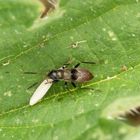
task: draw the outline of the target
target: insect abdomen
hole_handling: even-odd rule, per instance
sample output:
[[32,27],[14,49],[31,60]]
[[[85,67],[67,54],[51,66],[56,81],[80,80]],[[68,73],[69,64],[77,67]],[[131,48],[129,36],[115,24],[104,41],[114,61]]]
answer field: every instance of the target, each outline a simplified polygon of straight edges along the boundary
[[72,72],[73,72],[72,75],[72,80],[74,80],[76,82],[80,82],[81,83],[91,80],[93,77],[92,73],[91,73],[87,70],[86,69],[76,68],[77,69],[73,69]]

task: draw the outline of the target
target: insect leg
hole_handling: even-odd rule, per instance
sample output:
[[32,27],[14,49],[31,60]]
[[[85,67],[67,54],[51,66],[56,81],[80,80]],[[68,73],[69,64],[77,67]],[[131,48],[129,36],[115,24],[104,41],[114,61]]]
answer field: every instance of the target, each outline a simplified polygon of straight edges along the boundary
[[60,80],[53,80],[54,83],[58,82]]
[[69,90],[68,85],[67,81],[66,83],[65,81],[64,85],[67,90]]
[[75,68],[79,67],[80,63],[79,63],[75,65],[74,68]]
[[72,84],[75,89],[76,87],[76,86],[74,82],[71,82],[71,84]]
[[68,83],[66,81],[64,84],[66,88],[68,84]]
[[94,62],[83,61],[80,63],[92,64],[97,64]]

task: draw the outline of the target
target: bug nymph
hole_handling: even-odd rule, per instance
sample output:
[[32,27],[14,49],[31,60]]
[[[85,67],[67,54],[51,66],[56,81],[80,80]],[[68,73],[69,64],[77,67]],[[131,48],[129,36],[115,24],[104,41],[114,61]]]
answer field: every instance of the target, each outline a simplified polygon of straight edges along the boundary
[[30,105],[34,105],[35,104],[40,100],[43,98],[43,97],[47,92],[52,85],[54,83],[60,81],[64,81],[66,86],[69,81],[74,87],[76,87],[75,83],[83,83],[88,81],[94,78],[93,77],[93,76],[91,72],[90,72],[86,69],[82,68],[78,68],[80,64],[79,62],[75,67],[70,69],[71,68],[67,68],[64,66],[61,68],[56,70],[52,70],[52,71],[48,73],[47,77],[39,86],[35,91],[33,95],[30,100]]

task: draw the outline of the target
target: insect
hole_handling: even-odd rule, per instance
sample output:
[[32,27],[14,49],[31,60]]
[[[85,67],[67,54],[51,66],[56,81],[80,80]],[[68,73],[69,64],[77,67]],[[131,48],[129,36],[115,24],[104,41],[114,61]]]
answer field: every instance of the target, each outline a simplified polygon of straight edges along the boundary
[[139,126],[140,124],[140,106],[137,106],[137,107],[130,109],[123,114],[121,114],[119,115],[119,119],[128,123],[134,126]]
[[[33,105],[37,103],[37,102],[43,98],[43,97],[47,92],[52,85],[52,84],[57,82],[60,81],[64,81],[66,86],[69,81],[75,88],[76,86],[75,82],[76,83],[83,83],[92,79],[93,77],[92,73],[88,71],[89,70],[83,68],[79,68],[80,63],[78,63],[75,67],[70,69],[65,66],[61,67],[61,68],[54,70],[53,70],[50,72],[48,74],[46,78],[38,87],[35,91],[30,100],[30,103],[28,104]],[[87,61],[86,63],[88,63]]]
[[45,7],[44,10],[41,15],[40,18],[45,18],[43,17],[47,16],[48,12],[55,9],[57,4],[58,0],[39,0],[44,6]]

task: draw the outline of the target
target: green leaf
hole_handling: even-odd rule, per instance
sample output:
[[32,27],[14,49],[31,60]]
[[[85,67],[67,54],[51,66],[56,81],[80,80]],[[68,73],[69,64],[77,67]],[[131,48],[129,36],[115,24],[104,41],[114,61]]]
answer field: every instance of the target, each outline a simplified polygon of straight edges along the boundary
[[[139,133],[140,129],[121,122],[115,118],[122,112],[126,111],[133,107],[139,106],[140,92],[140,13],[140,4],[139,0],[88,0],[84,1],[76,0],[60,0],[59,5],[54,12],[50,13],[47,18],[39,19],[39,16],[43,7],[38,1],[30,0],[12,0],[0,1],[0,140],[17,140],[21,139],[26,140],[38,139],[43,140],[91,140],[135,140],[140,137]],[[96,62],[96,65],[81,64],[81,67],[89,69],[95,76],[93,80],[85,84],[82,84],[82,88],[78,87],[75,89],[70,85],[70,92],[65,89],[62,82],[54,84],[42,101],[34,106],[29,106],[29,101],[36,87],[30,89],[26,89],[36,82],[41,82],[45,77],[46,73],[53,69],[61,67],[64,63],[71,62],[71,67],[81,61],[89,61]],[[22,73],[25,71],[39,72],[35,75],[26,75]],[[77,46],[72,46],[78,42]]]

